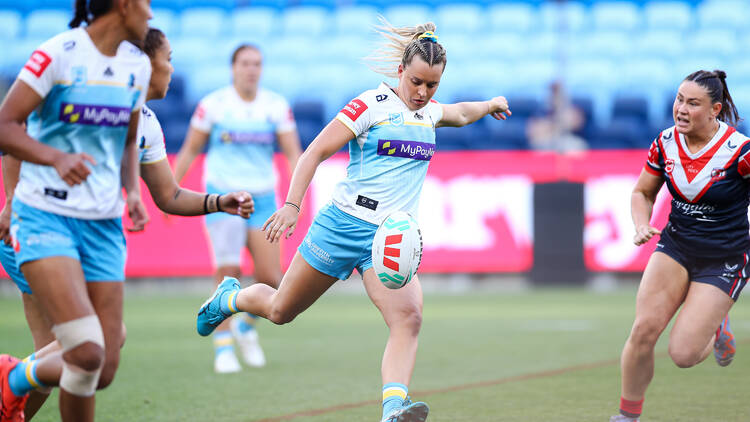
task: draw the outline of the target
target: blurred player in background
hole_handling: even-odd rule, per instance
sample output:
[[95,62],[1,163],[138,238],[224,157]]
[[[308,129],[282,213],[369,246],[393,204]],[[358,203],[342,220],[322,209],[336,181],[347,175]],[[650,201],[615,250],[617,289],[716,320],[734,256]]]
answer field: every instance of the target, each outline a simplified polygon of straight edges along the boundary
[[[149,0],[77,0],[71,29],[43,43],[32,55],[0,107],[0,149],[23,161],[12,205],[12,221],[16,259],[63,350],[40,360],[21,362],[7,355],[0,356],[1,422],[23,420],[23,408],[29,392],[38,387],[60,385],[60,414],[63,421],[93,421],[95,410],[94,391],[111,383],[118,365],[122,332],[122,309],[125,251],[122,221],[121,177],[129,192],[138,192],[136,129],[151,73],[150,63],[138,48],[128,41],[141,41],[146,35],[151,12]],[[29,118],[29,136],[22,126]]]
[[[266,242],[260,228],[277,208],[273,162],[274,143],[277,142],[289,165],[290,171],[294,169],[301,153],[301,147],[292,113],[288,104],[281,96],[258,86],[262,68],[262,54],[256,46],[245,44],[238,47],[232,55],[232,85],[220,89],[203,98],[195,111],[185,140],[175,162],[175,177],[181,180],[198,154],[208,145],[204,173],[207,193],[222,193],[234,190],[246,190],[252,194],[255,204],[255,212],[248,221],[225,215],[206,216],[206,227],[212,249],[216,283],[220,283],[224,277],[240,278],[242,249],[246,246],[254,261],[254,281],[276,287],[282,276],[279,245]],[[256,316],[248,314],[242,315],[218,327],[213,337],[215,351],[214,368],[217,373],[237,372],[242,369],[234,352],[234,338],[239,343],[243,358],[248,365],[258,367],[265,365],[265,356],[259,344],[254,325]]]
[[[622,387],[620,414],[612,417],[611,422],[637,421],[641,414],[646,390],[654,374],[654,347],[660,335],[682,305],[670,334],[669,354],[678,367],[689,368],[701,362],[713,351],[720,366],[727,366],[735,354],[735,341],[729,325],[728,313],[747,281],[748,250],[750,246],[748,231],[748,178],[750,174],[750,143],[747,137],[734,129],[739,117],[727,87],[725,71],[700,71],[688,75],[679,87],[673,106],[674,126],[661,132],[651,146],[647,162],[633,191],[631,209],[635,230],[634,243],[640,246],[657,234],[660,238],[644,272],[636,299],[636,318],[621,357]],[[656,196],[665,182],[673,198],[671,212],[666,227],[660,231],[649,224]]]
[[[177,215],[201,215],[219,210],[248,219],[253,210],[253,201],[247,192],[234,192],[217,197],[180,188],[176,183],[167,159],[163,133],[155,114],[145,104],[138,126],[137,137],[141,175],[158,207],[166,213]],[[15,254],[11,245],[10,226],[11,202],[17,181],[20,162],[11,156],[2,156],[3,181],[6,194],[6,203],[0,215],[0,260],[4,268],[21,291],[26,318],[34,340],[35,352],[27,360],[31,361],[43,358],[61,349],[51,330],[51,326],[40,309],[25,278],[16,265]],[[152,72],[147,96],[147,100],[162,99],[166,95],[173,70],[170,60],[171,48],[166,36],[158,29],[150,28],[145,40],[140,47],[150,57]],[[48,396],[50,389],[32,390],[25,407],[26,422],[31,420]],[[122,344],[125,340],[125,328],[123,324]]]
[[[497,97],[487,101],[441,105],[431,100],[437,89],[446,64],[446,53],[434,34],[435,24],[429,23],[415,27],[395,28],[384,21],[380,31],[389,42],[376,57],[382,66],[376,70],[398,79],[398,86],[393,88],[384,83],[352,100],[321,132],[302,156],[294,172],[286,202],[264,225],[267,240],[277,242],[286,231],[287,238],[294,231],[304,195],[319,164],[349,143],[350,161],[346,178],[337,185],[332,202],[319,212],[277,290],[260,283],[241,290],[237,280],[227,278],[200,309],[197,324],[199,334],[208,336],[220,322],[239,311],[251,312],[279,324],[288,323],[314,303],[336,280],[348,278],[355,267],[362,275],[367,293],[382,315],[390,331],[382,362],[382,421],[413,422],[426,420],[429,409],[425,403],[409,401],[407,388],[414,368],[422,314],[422,292],[418,277],[399,290],[391,290],[382,285],[372,268],[372,242],[377,227],[388,214],[400,210],[416,215],[419,197],[430,160],[435,150],[435,128],[442,126],[465,126],[489,114],[500,120],[511,114],[505,97]],[[414,156],[397,149],[395,155],[385,142],[397,140],[407,146],[425,151],[425,155]]]

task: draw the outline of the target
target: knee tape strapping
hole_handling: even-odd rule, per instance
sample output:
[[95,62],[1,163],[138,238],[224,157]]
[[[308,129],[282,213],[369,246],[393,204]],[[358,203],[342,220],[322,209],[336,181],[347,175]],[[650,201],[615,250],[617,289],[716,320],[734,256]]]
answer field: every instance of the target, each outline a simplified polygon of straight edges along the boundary
[[76,319],[53,326],[52,330],[60,344],[63,352],[70,350],[86,342],[91,342],[104,348],[104,337],[100,322],[96,315],[90,315],[88,316]]
[[95,394],[102,368],[92,371],[87,371],[81,368],[63,361],[62,373],[60,378],[59,387],[69,393],[78,396],[85,397],[89,397]]

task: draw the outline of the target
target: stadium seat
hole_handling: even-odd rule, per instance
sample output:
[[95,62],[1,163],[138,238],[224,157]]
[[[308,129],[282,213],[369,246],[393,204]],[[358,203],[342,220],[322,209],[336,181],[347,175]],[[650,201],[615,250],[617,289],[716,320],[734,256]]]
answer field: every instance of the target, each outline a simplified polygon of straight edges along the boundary
[[577,96],[570,99],[571,105],[580,110],[583,115],[584,120],[584,124],[582,128],[573,133],[587,140],[591,139],[595,126],[593,112],[593,102],[591,98],[584,96]]
[[24,14],[34,10],[40,7],[40,0],[29,0],[25,1],[11,0],[0,0],[0,10],[7,10],[16,11],[22,14]]
[[334,32],[340,36],[351,36],[362,37],[371,35],[372,26],[378,24],[378,18],[377,20],[378,11],[375,7],[363,5],[354,5],[352,6],[345,6],[336,8],[332,13],[333,27]]
[[317,62],[317,45],[316,40],[308,37],[300,36],[282,36],[280,37],[274,37],[269,40],[264,49],[264,57],[267,62],[277,64],[295,64],[303,66],[307,66]]
[[2,9],[0,12],[0,39],[10,41],[18,38],[21,32],[22,20],[21,14],[17,10]]
[[151,4],[152,8],[159,9],[161,8],[168,9],[178,12],[182,10],[183,6],[184,0],[152,0]]
[[40,8],[54,9],[58,9],[63,10],[69,13],[71,19],[73,14],[75,0],[43,0],[36,6]]
[[574,2],[567,2],[547,1],[540,5],[539,10],[539,19],[544,30],[550,32],[561,30],[576,32],[588,27],[588,16],[586,8],[582,3]]
[[627,2],[604,1],[594,3],[591,8],[591,16],[594,29],[601,31],[606,31],[617,30],[628,31],[636,29],[641,24],[641,19],[638,7],[635,3]]
[[160,121],[165,137],[165,144],[168,153],[177,153],[179,150],[187,133],[189,126],[189,121],[182,118],[174,119]]
[[216,38],[223,34],[226,27],[226,14],[223,9],[214,7],[202,7],[196,8],[185,9],[180,16],[180,34],[184,37],[200,37],[208,39]]
[[648,102],[646,98],[637,96],[623,96],[614,98],[612,109],[612,119],[629,118],[642,127],[647,127],[649,124]]
[[648,147],[653,138],[648,127],[639,126],[637,120],[630,118],[616,118],[607,124],[597,129],[589,143],[592,148],[603,149],[644,149]]
[[[690,74],[698,70],[708,70],[721,69],[726,62],[726,60],[719,55],[711,54],[705,54],[701,55],[697,55],[685,56],[677,61],[669,68],[673,73],[673,79],[678,83]],[[674,89],[676,90],[677,86],[675,85]]]
[[659,1],[655,2],[645,2],[643,11],[646,27],[651,30],[676,30],[683,31],[689,28],[693,21],[692,9],[689,3],[677,1]]
[[668,29],[662,29],[658,30],[648,30],[636,36],[633,41],[635,53],[637,56],[668,60],[673,60],[683,56],[686,49],[686,45],[683,41],[684,37],[683,33],[679,31]]
[[458,34],[473,35],[485,29],[483,25],[483,17],[484,11],[478,4],[462,3],[460,4],[449,4],[438,7],[435,12],[436,22],[438,30],[438,34]]
[[250,8],[244,8],[233,11],[230,16],[230,30],[233,37],[240,38],[244,37],[253,38],[262,38],[270,36],[278,26],[278,13],[276,9],[269,7],[252,7]]
[[183,0],[183,7],[200,8],[219,8],[224,10],[228,12],[232,12],[238,5],[238,1],[234,0]]
[[288,36],[299,36],[308,38],[322,35],[329,30],[329,11],[325,8],[321,6],[301,6],[285,9],[281,15],[281,25],[283,33]]
[[26,19],[26,37],[30,39],[39,39],[46,40],[68,29],[68,24],[72,17],[70,11],[53,9],[42,9],[31,12]]
[[[728,82],[730,93],[739,113],[740,117],[746,121],[750,120],[750,81],[745,81],[742,83],[729,85],[729,74],[728,76]],[[744,132],[747,136],[747,132]]]
[[171,40],[175,39],[179,34],[179,28],[177,16],[173,10],[164,8],[152,9],[154,18],[149,22],[149,26],[160,29]]
[[529,146],[526,134],[526,125],[527,121],[515,120],[511,118],[507,121],[497,122],[496,121],[488,122],[485,127],[487,136],[489,140],[483,143],[486,149],[490,148],[501,150],[528,149]]
[[721,55],[725,58],[732,58],[740,54],[740,49],[746,50],[748,45],[740,45],[736,37],[735,31],[727,29],[703,29],[696,31],[691,31],[687,38],[686,43],[693,54]]
[[351,65],[353,63],[361,61],[367,56],[372,53],[372,40],[354,36],[340,36],[328,37],[322,38],[318,44],[316,51],[316,61],[325,63]]
[[172,63],[177,72],[187,72],[199,65],[226,63],[228,62],[228,57],[219,57],[216,53],[216,48],[212,41],[204,38],[192,36],[193,37],[179,37],[171,41],[172,53]]
[[414,4],[398,4],[400,5],[391,6],[385,9],[384,16],[388,21],[391,24],[397,27],[404,26],[412,26],[434,20],[432,12],[430,8],[424,5]]
[[489,6],[486,12],[488,21],[488,30],[499,32],[510,32],[523,33],[528,31],[536,21],[537,17],[534,9],[530,4],[520,3],[498,3]]
[[470,142],[469,131],[463,130],[465,128],[449,127],[441,127],[436,129],[436,143],[438,151],[445,151],[470,149]]
[[532,116],[537,115],[543,111],[543,106],[536,98],[532,97],[513,96],[508,98],[508,102],[512,112],[512,118],[515,120],[526,120]]
[[298,66],[291,64],[270,64],[264,67],[262,77],[260,81],[261,85],[285,97],[288,101],[292,101],[301,88],[303,82],[300,76],[300,70]]
[[505,77],[511,79],[514,91],[503,95],[520,94],[527,96],[531,95],[540,98],[543,94],[547,92],[549,84],[557,78],[560,70],[559,65],[551,56],[546,58],[525,60],[514,63],[509,63],[507,69],[504,73]]
[[747,25],[748,14],[750,9],[745,1],[737,0],[724,0],[720,1],[707,1],[699,5],[696,10],[696,16],[700,27],[707,29],[718,29],[743,30]]
[[293,111],[303,148],[306,148],[323,128],[326,123],[324,107],[323,103],[319,101],[297,101],[293,106]]
[[196,103],[201,100],[204,96],[213,91],[228,85],[231,81],[231,74],[229,66],[223,65],[204,65],[191,70],[188,76],[187,102]]
[[581,33],[571,47],[571,60],[584,59],[607,59],[615,62],[632,55],[633,53],[631,38],[628,33],[602,30],[603,31],[588,33]]

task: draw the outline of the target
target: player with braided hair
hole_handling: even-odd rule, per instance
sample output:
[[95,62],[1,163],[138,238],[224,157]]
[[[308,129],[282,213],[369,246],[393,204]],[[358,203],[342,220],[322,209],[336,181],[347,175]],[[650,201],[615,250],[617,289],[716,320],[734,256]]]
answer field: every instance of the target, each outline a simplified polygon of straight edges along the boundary
[[376,71],[398,77],[398,86],[383,84],[356,97],[324,128],[301,157],[293,175],[285,204],[266,221],[263,227],[268,241],[277,242],[283,235],[290,236],[294,231],[306,191],[319,164],[348,143],[350,156],[347,177],[336,186],[332,201],[319,212],[297,252],[278,289],[260,283],[241,290],[235,279],[226,278],[213,295],[199,310],[197,325],[199,334],[208,336],[218,324],[236,312],[245,311],[264,317],[277,324],[287,324],[310,306],[339,279],[346,279],[355,268],[362,276],[367,293],[382,315],[390,331],[382,361],[382,422],[423,422],[427,417],[429,409],[425,403],[410,401],[407,395],[415,360],[422,319],[422,290],[417,276],[401,289],[391,290],[382,285],[372,267],[372,247],[375,231],[386,216],[395,211],[404,211],[416,216],[419,197],[429,163],[436,149],[435,128],[442,126],[465,126],[489,114],[500,120],[511,114],[505,97],[496,97],[488,101],[440,104],[432,99],[439,85],[446,63],[446,53],[435,34],[435,24],[429,23],[414,27],[396,28],[383,21],[380,31],[389,43],[374,54],[375,62],[384,64]]

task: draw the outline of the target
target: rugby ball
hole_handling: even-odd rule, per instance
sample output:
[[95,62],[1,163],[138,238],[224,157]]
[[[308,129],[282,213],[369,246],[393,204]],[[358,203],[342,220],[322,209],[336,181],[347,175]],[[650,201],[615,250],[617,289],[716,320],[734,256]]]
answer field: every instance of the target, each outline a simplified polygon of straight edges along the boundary
[[422,250],[422,240],[421,233],[415,219],[407,213],[402,211],[397,211],[387,216],[377,229],[373,240],[372,255],[373,268],[378,278],[383,285],[391,289],[397,289],[403,287],[414,277],[421,262]]

